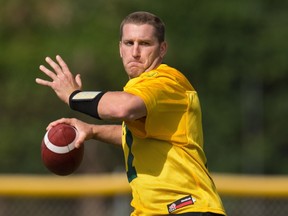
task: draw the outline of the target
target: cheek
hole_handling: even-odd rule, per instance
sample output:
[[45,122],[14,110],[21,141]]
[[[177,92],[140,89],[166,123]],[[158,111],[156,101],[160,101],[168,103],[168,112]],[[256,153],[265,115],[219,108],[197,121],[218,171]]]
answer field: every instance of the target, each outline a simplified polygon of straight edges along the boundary
[[119,50],[120,56],[122,58],[124,58],[125,54],[124,50],[120,48],[120,52]]
[[122,51],[121,53],[120,51],[120,56],[123,62],[123,63],[127,61],[127,57],[126,53]]
[[155,58],[157,58],[158,57],[160,53],[156,52],[152,52],[148,54],[147,57],[147,61],[151,62],[155,60]]
[[122,59],[126,57],[127,55],[127,50],[125,50],[121,45],[119,49],[120,56]]

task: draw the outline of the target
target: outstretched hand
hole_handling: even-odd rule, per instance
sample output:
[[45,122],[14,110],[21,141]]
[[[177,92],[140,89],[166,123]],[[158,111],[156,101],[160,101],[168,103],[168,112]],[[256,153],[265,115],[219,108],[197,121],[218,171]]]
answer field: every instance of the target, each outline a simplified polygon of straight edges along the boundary
[[80,76],[80,74],[78,74],[74,77],[72,73],[70,71],[67,65],[62,58],[58,55],[56,57],[57,62],[53,61],[50,57],[46,57],[45,60],[51,67],[54,70],[49,70],[49,69],[42,65],[40,65],[39,69],[49,77],[53,80],[50,81],[38,78],[36,78],[36,83],[40,84],[41,85],[51,87],[59,98],[66,103],[69,104],[69,97],[73,91],[82,89],[82,82]]

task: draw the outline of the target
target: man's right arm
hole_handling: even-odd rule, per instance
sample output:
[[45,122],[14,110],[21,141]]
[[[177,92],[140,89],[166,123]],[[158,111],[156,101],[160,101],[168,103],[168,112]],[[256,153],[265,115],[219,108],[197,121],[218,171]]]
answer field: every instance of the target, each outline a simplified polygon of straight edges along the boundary
[[93,135],[93,139],[101,141],[107,143],[121,146],[122,144],[122,126],[120,125],[92,125]]
[[76,128],[79,133],[78,137],[76,141],[75,145],[78,149],[86,140],[94,139],[100,141],[118,146],[122,146],[122,126],[120,125],[101,125],[89,124],[77,119],[73,118],[62,118],[60,119],[52,122],[48,125],[46,129],[48,130],[57,125],[58,124],[63,123],[68,124]]

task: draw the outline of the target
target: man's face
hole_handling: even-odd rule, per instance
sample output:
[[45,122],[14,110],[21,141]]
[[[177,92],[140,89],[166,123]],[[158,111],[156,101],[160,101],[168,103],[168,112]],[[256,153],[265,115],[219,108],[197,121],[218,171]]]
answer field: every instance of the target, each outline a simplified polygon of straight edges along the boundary
[[125,69],[130,79],[131,78],[138,77],[142,73],[156,68],[161,63],[163,58],[166,53],[167,47],[166,42],[159,43],[159,42],[155,35],[153,26],[148,24],[137,25],[135,24],[125,24],[123,27],[122,38],[119,45],[120,50],[120,54]]

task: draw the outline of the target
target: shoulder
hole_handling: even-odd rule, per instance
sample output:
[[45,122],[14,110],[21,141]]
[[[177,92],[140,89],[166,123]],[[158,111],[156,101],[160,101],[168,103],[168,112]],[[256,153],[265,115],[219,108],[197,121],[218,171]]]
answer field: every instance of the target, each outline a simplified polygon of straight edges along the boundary
[[172,86],[176,87],[177,86],[189,91],[194,89],[188,79],[178,70],[166,64],[161,64],[156,68],[150,71],[142,73],[139,77],[134,78],[128,81],[124,88],[124,90],[126,90],[132,88],[139,88],[154,87],[161,88],[161,87],[165,88],[165,86]]
[[[185,76],[185,75],[175,68],[172,67],[166,64],[161,64],[156,70],[155,68],[156,75],[159,79],[163,78],[163,80],[170,80],[171,83],[184,87],[187,90],[194,90],[194,89],[189,81]],[[153,72],[152,70],[151,72]]]

